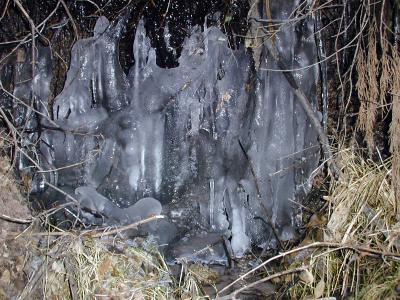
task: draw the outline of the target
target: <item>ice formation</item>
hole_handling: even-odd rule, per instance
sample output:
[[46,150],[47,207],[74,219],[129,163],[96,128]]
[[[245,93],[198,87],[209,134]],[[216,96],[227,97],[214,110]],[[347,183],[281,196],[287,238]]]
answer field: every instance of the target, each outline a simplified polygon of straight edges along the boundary
[[[123,17],[117,24],[111,24],[102,16],[97,22],[93,37],[77,41],[72,50],[70,67],[64,89],[54,100],[54,122],[38,115],[41,126],[39,157],[41,171],[36,174],[37,185],[36,190],[49,199],[63,198],[42,183],[46,180],[75,197],[90,213],[86,215],[90,222],[104,215],[109,223],[126,223],[160,212],[168,218],[155,226],[153,232],[164,242],[181,246],[181,250],[171,253],[182,253],[185,244],[195,240],[203,247],[214,237],[223,237],[230,242],[234,256],[242,256],[252,245],[265,246],[276,242],[270,226],[274,227],[281,240],[293,238],[295,222],[293,204],[308,188],[308,181],[319,160],[319,147],[316,134],[287,81],[265,48],[260,70],[256,73],[251,67],[251,57],[244,48],[233,50],[228,46],[227,37],[216,27],[194,28],[184,44],[178,67],[170,69],[159,68],[156,63],[155,51],[151,46],[142,21],[138,25],[134,45],[135,64],[126,76],[121,68],[118,59],[118,44],[124,25]],[[313,100],[316,94],[317,68],[304,68],[316,62],[317,50],[313,36],[313,21],[305,17],[297,25],[283,28],[275,37],[276,46],[289,67],[296,69],[294,75],[303,91]],[[49,88],[49,70],[44,66],[36,71],[42,85],[37,87],[36,97],[41,101],[46,101]],[[297,1],[286,1],[271,5],[277,19],[285,20],[296,5]],[[13,95],[28,99],[21,83],[16,89]],[[51,61],[47,54],[42,61]],[[45,113],[44,105],[40,110]]]
[[104,223],[117,224],[130,224],[147,218],[156,215],[161,215],[162,207],[159,201],[150,197],[142,198],[133,205],[122,209],[117,206],[107,198],[98,193],[94,187],[82,186],[75,189],[75,193],[81,207],[89,211],[90,213],[99,215],[104,218]]

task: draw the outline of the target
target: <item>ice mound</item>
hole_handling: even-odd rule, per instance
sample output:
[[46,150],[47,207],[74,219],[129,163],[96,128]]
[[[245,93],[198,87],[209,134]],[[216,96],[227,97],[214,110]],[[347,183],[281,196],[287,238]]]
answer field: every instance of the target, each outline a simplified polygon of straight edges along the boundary
[[[71,63],[64,89],[54,100],[54,122],[38,115],[41,126],[39,153],[41,171],[36,176],[36,191],[49,200],[65,200],[62,195],[52,192],[43,182],[47,180],[61,189],[74,195],[85,209],[88,217],[103,216],[107,222],[126,224],[153,214],[163,213],[168,219],[156,228],[172,247],[180,241],[206,241],[208,236],[220,236],[229,242],[234,256],[240,257],[253,246],[274,246],[276,242],[271,226],[275,228],[280,239],[294,238],[296,202],[308,189],[308,181],[319,160],[319,147],[316,134],[287,81],[265,49],[260,71],[256,72],[251,67],[251,57],[244,48],[233,50],[229,47],[227,38],[217,27],[194,28],[184,44],[177,68],[164,69],[157,66],[155,52],[147,38],[143,19],[138,25],[134,45],[135,64],[126,76],[118,62],[118,42],[124,27],[124,17],[116,25],[101,17],[97,22],[93,37],[77,41],[72,50]],[[289,26],[276,34],[276,44],[287,66],[298,70],[293,73],[301,88],[312,99],[316,98],[317,68],[301,68],[313,64],[317,57],[312,20],[304,19],[294,29]],[[273,4],[274,14],[283,19],[287,18],[294,2],[282,9]],[[49,82],[48,69],[37,72],[44,82]],[[37,94],[45,94],[49,86],[41,86]],[[16,92],[21,96],[21,88],[17,84]]]
[[162,207],[159,201],[151,197],[143,198],[138,201],[133,205],[126,208],[122,209],[117,206],[107,198],[98,193],[93,187],[82,186],[75,189],[75,193],[80,204],[81,208],[88,210],[91,214],[100,216],[105,218],[104,224],[130,224],[145,219],[154,215],[161,215]]

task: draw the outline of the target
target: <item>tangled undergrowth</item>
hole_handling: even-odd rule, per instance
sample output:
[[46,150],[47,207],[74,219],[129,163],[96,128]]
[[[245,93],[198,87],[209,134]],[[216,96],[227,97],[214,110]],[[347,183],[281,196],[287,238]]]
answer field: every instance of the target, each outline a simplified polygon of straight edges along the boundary
[[[65,236],[58,239],[55,246],[49,251],[52,255],[47,255],[41,266],[36,272],[39,284],[33,279],[25,288],[20,297],[22,299],[31,299],[31,288],[35,291],[37,299],[43,297],[47,299],[200,299],[204,298],[204,292],[201,287],[202,279],[195,273],[191,271],[192,266],[185,266],[181,280],[177,280],[172,274],[159,251],[152,245],[138,239],[129,241],[118,238],[100,239],[84,239],[77,237]],[[213,276],[210,272],[207,276]]]
[[[207,267],[186,264],[182,266],[181,276],[177,277],[172,274],[163,257],[154,245],[145,240],[139,238],[128,240],[117,237],[93,238],[83,238],[70,232],[54,231],[46,234],[37,230],[21,235],[17,239],[33,239],[37,241],[36,247],[29,247],[25,250],[30,256],[29,264],[31,269],[24,288],[18,291],[18,299],[205,299],[205,293],[201,284],[213,282],[217,275]],[[5,295],[3,299],[11,299]]]
[[[400,225],[397,221],[395,211],[395,204],[391,173],[392,168],[390,159],[378,163],[365,159],[353,149],[342,149],[337,154],[344,176],[343,180],[330,184],[329,196],[325,197],[327,209],[325,216],[327,221],[326,225],[316,221],[323,217],[315,217],[311,219],[311,229],[301,245],[306,245],[315,241],[326,243],[336,243],[337,247],[317,247],[308,254],[308,258],[300,264],[309,264],[310,280],[297,285],[290,292],[292,298],[296,299],[328,297],[335,297],[339,299],[398,299],[400,292],[400,255],[391,256],[399,253],[400,241]],[[291,267],[300,263],[296,261]],[[318,236],[321,240],[315,240]]]

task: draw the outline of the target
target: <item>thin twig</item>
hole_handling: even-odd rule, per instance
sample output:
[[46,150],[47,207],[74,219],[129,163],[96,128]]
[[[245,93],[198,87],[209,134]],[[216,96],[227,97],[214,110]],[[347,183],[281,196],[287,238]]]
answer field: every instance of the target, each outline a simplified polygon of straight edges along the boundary
[[23,219],[12,217],[2,214],[0,214],[0,219],[2,219],[9,222],[20,224],[30,224],[36,219]]
[[80,35],[75,22],[71,13],[69,9],[64,0],[59,0],[61,3],[71,22],[76,38],[76,40],[78,40],[80,39]]
[[13,152],[12,164],[11,168],[13,168],[15,166],[18,150],[18,146],[17,148],[18,142],[17,133],[18,133],[15,128],[11,121],[10,121],[5,113],[1,107],[0,108],[0,114],[3,118],[6,124],[10,131],[11,135],[13,139],[13,145],[14,143]]
[[115,228],[110,230],[111,227],[102,227],[93,229],[85,230],[58,231],[46,232],[39,232],[31,233],[33,232],[25,233],[14,233],[8,234],[8,238],[15,238],[15,236],[22,236],[26,235],[33,236],[64,236],[77,237],[81,238],[84,237],[97,238],[123,232],[124,231],[137,228],[142,225],[146,224],[150,222],[165,218],[164,216],[160,215],[155,215],[137,222],[123,226],[119,226]]
[[344,249],[348,249],[362,253],[369,256],[378,257],[382,257],[391,258],[397,261],[400,257],[400,253],[386,252],[381,251],[361,246],[355,245],[338,243],[330,242],[316,242],[311,244],[300,247],[295,248],[285,252],[279,254],[265,261],[241,276],[218,292],[220,294],[227,290],[240,281],[244,280],[247,277],[252,274],[259,269],[264,267],[271,262],[289,255],[295,253],[308,249],[313,248],[333,248]]
[[0,21],[3,19],[7,11],[9,4],[10,0],[7,0],[7,1],[4,8],[3,12],[0,17]]
[[34,107],[35,95],[34,93],[35,89],[34,85],[35,83],[35,77],[36,57],[36,45],[35,32],[39,32],[34,22],[25,9],[19,0],[14,0],[15,3],[18,7],[21,12],[27,20],[31,28],[32,42],[32,55],[31,59],[32,69],[32,81],[33,85],[32,90],[32,95],[31,104],[32,108]]
[[[316,130],[320,139],[320,143],[324,153],[326,159],[329,160],[328,162],[332,175],[337,179],[341,178],[342,176],[341,172],[335,161],[334,157],[329,145],[330,145],[329,140],[312,107],[310,101],[303,91],[300,88],[296,80],[291,72],[283,71],[283,74],[292,88],[307,116]],[[274,43],[270,40],[266,40],[265,44],[268,50],[275,61],[278,67],[283,70],[286,70],[287,68],[280,55]]]
[[307,270],[308,266],[304,266],[296,268],[279,272],[261,279],[247,285],[243,286],[243,287],[238,289],[226,296],[220,297],[217,296],[216,299],[221,300],[237,299],[236,298],[236,296],[244,291],[252,288],[259,284],[264,283],[276,278],[288,275],[295,273],[298,273]]
[[156,215],[150,217],[128,225],[118,227],[112,230],[111,230],[104,232],[108,228],[100,228],[95,230],[95,231],[104,230],[101,232],[92,234],[93,230],[88,230],[90,231],[83,232],[83,235],[88,235],[93,238],[106,236],[122,232],[127,230],[136,228],[144,224],[157,220],[165,218],[164,216],[160,215]]

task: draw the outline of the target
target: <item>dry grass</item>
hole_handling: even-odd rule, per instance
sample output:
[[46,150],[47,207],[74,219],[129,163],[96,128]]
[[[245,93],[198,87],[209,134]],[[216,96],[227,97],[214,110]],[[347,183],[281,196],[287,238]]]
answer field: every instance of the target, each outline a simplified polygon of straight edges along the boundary
[[[132,244],[129,246],[126,242],[120,241],[114,239],[109,241],[105,240],[93,239],[83,240],[79,239],[69,240],[68,248],[64,253],[68,255],[64,260],[63,265],[60,269],[65,273],[68,279],[72,275],[73,278],[68,280],[71,286],[71,280],[76,282],[76,298],[81,299],[87,299],[95,297],[97,299],[170,299],[174,292],[174,283],[170,275],[169,270],[160,254],[155,248],[150,245],[142,245],[142,247]],[[63,262],[57,261],[58,265]]]
[[366,45],[361,44],[355,58],[355,62],[357,73],[357,78],[356,88],[360,102],[359,115],[357,122],[357,128],[365,134],[365,139],[367,143],[370,155],[376,152],[374,137],[376,129],[376,124],[378,117],[385,119],[391,107],[392,119],[390,133],[390,142],[393,161],[393,188],[395,192],[395,212],[400,215],[400,137],[400,107],[399,103],[400,91],[400,78],[398,75],[400,71],[400,58],[396,46],[392,45],[388,39],[389,29],[382,23],[373,18],[370,24],[366,41]]
[[[329,203],[326,226],[315,229],[322,231],[323,235],[316,235],[309,231],[308,244],[314,236],[323,236],[323,242],[333,242],[339,245],[353,245],[376,251],[382,255],[371,255],[365,251],[357,251],[343,247],[322,247],[307,253],[309,267],[313,279],[306,283],[302,281],[290,291],[291,297],[295,299],[317,299],[323,297],[335,297],[339,299],[350,297],[349,299],[398,299],[399,295],[400,275],[400,262],[396,259],[385,259],[385,253],[398,253],[400,244],[399,240],[400,232],[400,227],[396,220],[394,195],[391,180],[391,161],[387,160],[378,164],[362,158],[360,154],[351,149],[345,149],[339,152],[340,161],[343,167],[344,180],[332,184],[330,190],[330,196],[326,198]],[[295,262],[290,268],[296,267]]]
[[32,293],[26,292],[32,290],[36,298],[55,299],[190,299],[209,299],[202,287],[203,285],[214,286],[219,279],[217,273],[206,266],[194,264],[182,263],[181,272],[174,275],[155,245],[149,239],[137,238],[129,240],[114,236],[99,238],[79,237],[74,234],[66,234],[60,231],[61,237],[49,236],[45,237],[50,241],[43,251],[44,255],[41,258],[41,267],[34,271],[41,276],[36,282],[34,277],[26,286],[21,299],[31,299]]
[[[43,298],[48,299],[180,299],[207,299],[201,285],[209,269],[202,266],[185,266],[179,279],[173,276],[163,257],[154,245],[147,240],[139,238],[132,240],[124,240],[117,237],[100,238],[81,238],[70,235],[64,235],[61,237],[47,236],[48,245],[41,249],[40,266],[35,271],[22,293],[21,299],[35,299]],[[198,273],[192,271],[193,267]]]
[[[368,44],[365,50],[361,47],[355,59],[356,61],[356,67],[358,78],[356,86],[360,103],[359,115],[357,127],[365,133],[367,143],[369,147],[370,153],[374,153],[374,131],[376,119],[378,103],[377,102],[380,96],[380,92],[378,80],[378,71],[380,62],[377,53],[377,46],[376,42],[377,26],[375,21],[373,21],[369,29],[368,38]],[[386,94],[382,94],[384,96],[380,98],[385,100]],[[387,83],[385,78],[385,80],[385,90]]]

